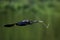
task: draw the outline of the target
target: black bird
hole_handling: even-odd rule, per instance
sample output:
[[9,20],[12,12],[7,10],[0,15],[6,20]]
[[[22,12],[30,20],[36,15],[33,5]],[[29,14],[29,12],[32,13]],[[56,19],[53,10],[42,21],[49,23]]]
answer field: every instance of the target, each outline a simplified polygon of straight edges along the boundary
[[7,27],[11,27],[15,25],[18,26],[23,26],[30,25],[34,23],[42,22],[44,21],[33,20],[34,21],[28,20],[23,20],[23,21],[11,24],[7,24],[3,26]]

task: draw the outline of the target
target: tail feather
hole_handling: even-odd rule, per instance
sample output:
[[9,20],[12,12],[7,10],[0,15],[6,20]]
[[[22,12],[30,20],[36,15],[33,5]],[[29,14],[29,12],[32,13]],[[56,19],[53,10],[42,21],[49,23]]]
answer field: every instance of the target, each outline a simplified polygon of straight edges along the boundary
[[4,25],[4,27],[11,27],[15,25],[16,24],[8,24]]

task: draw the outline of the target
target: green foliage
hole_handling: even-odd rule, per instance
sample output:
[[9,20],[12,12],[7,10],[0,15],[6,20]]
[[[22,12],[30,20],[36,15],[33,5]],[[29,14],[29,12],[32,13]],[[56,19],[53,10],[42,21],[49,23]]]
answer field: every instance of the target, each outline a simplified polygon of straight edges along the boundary
[[54,8],[56,6],[52,3],[51,3],[49,4],[48,5],[49,8]]
[[[1,32],[0,30],[1,38],[0,40],[60,40],[60,30],[59,32],[60,28],[59,30],[60,26],[60,4],[59,0],[32,0],[34,1],[30,0],[22,0],[18,1],[9,1],[11,2],[6,1],[2,2],[4,1],[0,2],[0,28]],[[35,20],[40,20],[44,21],[45,24],[48,25],[48,29],[45,25],[44,27],[44,24],[40,23],[30,25],[22,27],[20,25],[19,27],[15,26],[11,28],[6,28],[3,26],[1,26],[7,23],[13,23],[23,20],[24,19],[28,19],[32,20],[37,19]]]
[[31,7],[28,5],[23,5],[23,7],[21,8],[26,9]]

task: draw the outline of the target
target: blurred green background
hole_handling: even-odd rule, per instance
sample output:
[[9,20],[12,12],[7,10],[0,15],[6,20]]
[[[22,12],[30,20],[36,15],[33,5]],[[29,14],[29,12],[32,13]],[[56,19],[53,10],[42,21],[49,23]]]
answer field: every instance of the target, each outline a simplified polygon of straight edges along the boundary
[[[60,0],[1,0],[0,3],[0,40],[60,40]],[[33,19],[40,20],[44,21],[44,24],[40,23],[38,23],[26,26],[19,26],[9,27],[11,28],[4,27],[4,24],[11,23],[13,23],[24,20],[24,19],[35,20]],[[47,25],[44,25],[45,24]]]

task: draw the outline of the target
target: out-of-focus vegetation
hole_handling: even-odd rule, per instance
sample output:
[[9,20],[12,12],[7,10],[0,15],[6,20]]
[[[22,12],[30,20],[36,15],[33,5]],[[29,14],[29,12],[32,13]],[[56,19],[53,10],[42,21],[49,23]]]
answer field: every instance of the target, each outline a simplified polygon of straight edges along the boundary
[[[1,0],[0,3],[0,40],[60,40],[60,30],[59,32],[60,28],[60,0],[8,0],[4,1],[6,0]],[[45,21],[43,22],[47,25],[41,24],[43,23],[38,23],[26,26],[22,27],[23,26],[16,26],[9,28],[4,27],[3,25],[9,23],[13,23],[23,20],[24,19],[28,19],[32,20],[37,19],[35,20],[40,20]]]

